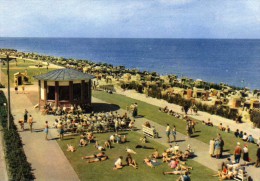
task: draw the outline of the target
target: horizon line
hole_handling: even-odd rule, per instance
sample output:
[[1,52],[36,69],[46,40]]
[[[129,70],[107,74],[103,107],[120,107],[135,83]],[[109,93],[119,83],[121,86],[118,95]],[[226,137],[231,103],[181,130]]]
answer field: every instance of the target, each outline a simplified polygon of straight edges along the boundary
[[212,40],[260,40],[260,38],[164,38],[156,37],[152,38],[144,37],[139,38],[137,37],[28,37],[10,36],[6,36],[4,37],[0,36],[0,38],[37,38],[42,39],[47,38],[60,39],[58,38],[69,39],[185,39],[191,39]]

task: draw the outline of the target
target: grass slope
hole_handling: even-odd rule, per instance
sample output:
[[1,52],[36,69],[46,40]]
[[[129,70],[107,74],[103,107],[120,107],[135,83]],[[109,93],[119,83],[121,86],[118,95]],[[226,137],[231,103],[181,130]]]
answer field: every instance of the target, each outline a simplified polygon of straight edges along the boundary
[[[186,134],[186,122],[182,120],[178,119],[174,117],[158,111],[158,107],[138,100],[127,97],[122,95],[114,94],[109,94],[105,92],[101,91],[93,91],[93,96],[109,103],[115,104],[119,106],[123,109],[126,109],[126,106],[136,102],[138,103],[138,115],[142,115],[146,118],[164,126],[168,123],[171,125],[176,125],[177,131],[181,133]],[[228,152],[233,153],[235,146],[238,141],[242,143],[243,141],[240,139],[235,137],[233,133],[229,133],[223,132],[218,130],[217,127],[212,127],[206,126],[200,123],[196,125],[196,130],[201,132],[199,132],[195,133],[196,139],[208,144],[210,139],[212,138],[216,138],[218,133],[222,134],[221,135],[225,143],[224,148],[224,150],[230,151]],[[256,144],[246,143],[248,145],[249,153],[250,158],[252,158],[254,162],[256,159],[256,152],[257,148]]]
[[[127,136],[128,142],[124,144],[113,144],[113,148],[106,150],[106,154],[109,156],[109,160],[101,162],[93,163],[88,163],[80,158],[85,155],[90,155],[94,153],[98,153],[98,150],[94,148],[93,142],[85,147],[78,147],[77,151],[73,153],[66,151],[67,147],[67,144],[71,144],[77,146],[79,142],[79,136],[66,137],[64,141],[58,141],[59,144],[64,153],[79,176],[80,180],[105,180],[109,181],[116,180],[133,180],[137,181],[142,180],[175,180],[179,177],[175,175],[163,175],[162,172],[165,171],[171,171],[168,165],[164,163],[160,165],[155,168],[151,168],[147,166],[143,163],[143,159],[148,156],[155,150],[151,149],[135,149],[135,145],[140,144],[139,140],[141,135],[135,132],[126,132]],[[195,168],[191,172],[191,177],[193,181],[208,180],[206,181],[216,180],[216,177],[211,177],[215,172],[203,166],[192,160],[189,160],[186,164]],[[139,167],[137,170],[131,167],[125,167],[121,170],[112,170],[115,161],[120,155],[124,157],[123,160],[124,161],[127,154],[125,150],[127,147],[133,149],[138,153],[132,156],[137,162]],[[98,140],[101,145],[107,140],[112,133],[101,133],[99,134],[95,134],[96,140]],[[158,149],[161,154],[165,147],[151,140],[145,146],[153,147]],[[157,160],[161,162],[161,159]]]

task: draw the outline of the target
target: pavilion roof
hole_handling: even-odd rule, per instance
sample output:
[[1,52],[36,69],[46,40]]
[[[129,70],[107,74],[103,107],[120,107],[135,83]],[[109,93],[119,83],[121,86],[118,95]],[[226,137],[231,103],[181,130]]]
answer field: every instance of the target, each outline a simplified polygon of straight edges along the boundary
[[74,69],[69,69],[65,68],[63,69],[59,69],[48,72],[48,73],[35,76],[33,77],[36,79],[40,80],[57,81],[65,81],[82,80],[89,80],[95,78],[95,77],[89,74],[84,73]]

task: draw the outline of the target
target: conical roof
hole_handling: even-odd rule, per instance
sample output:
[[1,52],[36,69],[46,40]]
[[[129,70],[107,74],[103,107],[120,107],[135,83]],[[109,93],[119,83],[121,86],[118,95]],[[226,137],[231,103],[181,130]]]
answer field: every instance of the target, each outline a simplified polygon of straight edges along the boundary
[[48,73],[35,76],[33,77],[36,79],[40,80],[57,81],[65,81],[82,80],[89,80],[94,78],[95,77],[89,74],[84,73],[74,69],[70,69],[64,68],[66,69],[59,69],[48,72]]

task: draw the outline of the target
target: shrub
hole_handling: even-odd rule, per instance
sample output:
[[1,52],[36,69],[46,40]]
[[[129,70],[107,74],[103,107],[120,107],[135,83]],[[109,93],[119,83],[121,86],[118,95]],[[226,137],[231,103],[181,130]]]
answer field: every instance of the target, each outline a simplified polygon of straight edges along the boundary
[[254,123],[256,127],[260,128],[260,109],[254,109],[251,111],[250,118],[253,123]]
[[5,149],[5,157],[7,161],[7,165],[9,174],[9,180],[33,180],[34,178],[32,171],[32,169],[30,163],[28,163],[26,156],[23,149],[23,145],[20,137],[17,131],[17,129],[13,121],[13,117],[11,115],[10,122],[10,128],[8,131],[7,126],[7,114],[6,107],[5,109],[3,103],[6,103],[6,99],[2,91],[0,91],[0,118],[3,129]]

